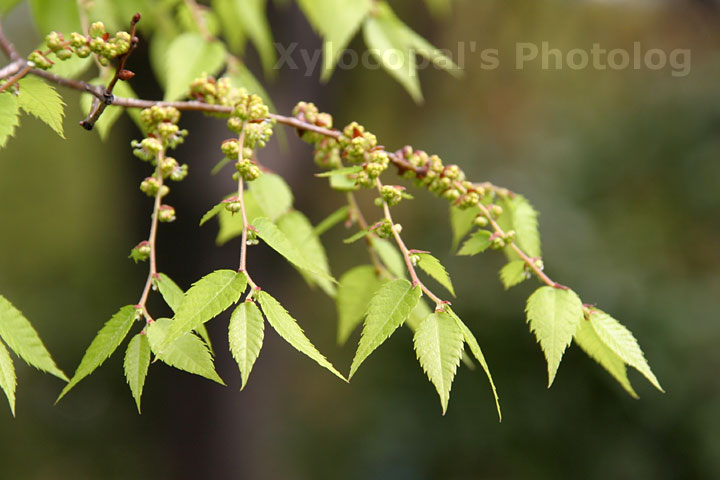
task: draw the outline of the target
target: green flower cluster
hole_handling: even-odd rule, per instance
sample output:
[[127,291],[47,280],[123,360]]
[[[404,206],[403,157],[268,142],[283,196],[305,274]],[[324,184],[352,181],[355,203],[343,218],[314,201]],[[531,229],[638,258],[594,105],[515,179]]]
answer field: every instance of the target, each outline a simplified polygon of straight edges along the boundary
[[[299,132],[301,140],[314,145],[314,161],[319,167],[327,170],[331,170],[341,168],[341,155],[339,142],[335,138],[329,137],[313,131],[305,130]],[[312,124],[319,127],[330,129],[333,125],[333,118],[330,114],[319,111],[314,103],[301,101],[294,108],[292,112],[293,116],[301,121]]]

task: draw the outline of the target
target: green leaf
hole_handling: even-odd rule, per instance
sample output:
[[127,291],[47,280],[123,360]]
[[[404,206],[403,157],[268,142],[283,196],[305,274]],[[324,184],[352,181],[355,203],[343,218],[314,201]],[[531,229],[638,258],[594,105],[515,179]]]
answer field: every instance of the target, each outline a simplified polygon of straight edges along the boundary
[[[175,314],[184,300],[184,292],[175,282],[166,275],[160,272],[156,281],[156,284],[164,300]],[[201,337],[208,347],[211,353],[214,353],[209,335],[204,325],[200,325],[194,331]]]
[[362,321],[369,304],[374,294],[382,285],[382,281],[378,278],[374,267],[367,265],[362,265],[353,268],[340,277],[336,300],[338,315],[338,331],[337,340],[340,345],[344,344],[355,329]]
[[262,310],[273,329],[285,340],[296,349],[310,358],[343,380],[347,381],[315,347],[305,335],[302,329],[297,322],[281,305],[278,301],[265,291],[259,291],[258,297]]
[[238,12],[239,25],[258,51],[262,65],[266,75],[273,75],[273,66],[276,60],[276,55],[271,32],[265,12],[266,8],[266,0],[234,0],[235,7]]
[[339,223],[347,220],[349,215],[349,210],[347,205],[344,205],[332,213],[317,225],[315,226],[314,231],[315,235],[320,236],[325,233]]
[[[250,190],[260,208],[269,219],[274,222],[291,209],[293,202],[293,196],[290,188],[281,176],[274,174],[266,173],[250,183]],[[251,221],[253,217],[247,217]]]
[[7,92],[8,93],[0,93],[0,148],[4,148],[8,140],[14,133],[15,129],[19,124],[19,107],[17,97],[11,93]]
[[332,297],[335,295],[335,286],[331,279],[330,269],[325,250],[318,236],[315,234],[311,223],[301,212],[293,210],[287,213],[278,219],[277,226],[287,237],[297,250],[305,259],[307,263],[323,273],[322,275],[310,274],[301,269],[298,270],[305,280],[312,286],[316,284],[326,293]]
[[[64,61],[53,58],[51,59],[55,62],[50,71],[52,73],[59,76],[74,79],[79,77],[87,71],[94,64],[92,55],[84,58],[81,58],[74,54],[72,57]],[[43,44],[39,49],[44,49],[46,48]]]
[[472,256],[485,251],[491,244],[490,240],[492,233],[486,230],[479,230],[472,235],[463,245],[459,252],[456,254],[461,255],[467,255]]
[[638,398],[628,378],[625,364],[622,358],[610,349],[597,334],[590,321],[582,320],[574,336],[574,340],[581,349],[610,373],[633,398]]
[[246,39],[245,35],[239,26],[240,22],[239,13],[235,7],[234,0],[212,0],[211,3],[212,10],[216,12],[227,44],[230,50],[236,53],[242,53],[245,47]]
[[362,229],[354,234],[347,238],[343,239],[343,243],[347,244],[351,244],[356,242],[357,241],[366,237],[371,233],[369,229]]
[[165,318],[159,318],[147,327],[147,335],[151,350],[160,360],[170,366],[189,373],[195,374],[224,385],[223,381],[215,371],[211,353],[203,341],[191,332],[182,334],[174,340],[168,342],[169,335],[175,322]]
[[16,5],[20,3],[21,0],[0,0],[0,15],[3,15],[11,11]]
[[357,185],[355,179],[350,175],[334,175],[330,177],[329,182],[330,186],[333,190],[345,192],[358,190],[359,186]]
[[571,290],[544,286],[537,289],[528,299],[526,308],[527,318],[531,330],[535,335],[545,355],[548,366],[548,388],[551,386],[565,350],[569,345],[583,317],[582,303],[578,296]]
[[448,290],[454,298],[455,294],[454,289],[450,278],[444,266],[440,262],[439,260],[430,254],[426,253],[420,253],[416,254],[419,258],[418,265],[422,270]]
[[653,373],[637,341],[631,332],[627,328],[605,312],[595,310],[589,315],[590,322],[601,340],[605,344],[626,363],[636,369],[648,379],[652,385],[662,392],[664,392],[657,379]]
[[446,55],[442,51],[435,47],[422,37],[405,25],[405,34],[407,38],[407,42],[416,53],[430,61],[436,66],[446,71],[457,78],[462,76],[462,70]]
[[225,48],[222,42],[217,41],[207,42],[199,32],[185,32],[174,39],[170,44],[167,50],[166,57],[167,81],[164,101],[178,100],[187,94],[191,82],[203,74],[214,75],[221,70],[225,62]]
[[13,415],[15,417],[15,393],[17,384],[15,371],[13,363],[9,353],[2,342],[0,342],[0,385],[6,396]]
[[[497,202],[503,209],[503,213],[498,217],[497,221],[501,228],[506,232],[513,230],[517,233],[514,242],[530,257],[541,257],[541,249],[540,238],[538,228],[538,213],[523,195],[516,195],[513,197],[508,197]],[[505,249],[506,254],[511,261],[520,257],[510,248]]]
[[331,177],[339,175],[347,175],[351,174],[358,173],[364,170],[363,166],[357,165],[359,166],[351,166],[319,173],[317,173],[313,176],[320,178],[324,178]]
[[29,4],[32,12],[32,18],[36,26],[39,33],[43,37],[51,31],[63,32],[67,34],[73,31],[80,32],[82,29],[77,3],[69,0],[60,1],[56,0],[30,0]]
[[[234,214],[223,207],[217,214],[220,228],[216,240],[217,245],[221,245],[234,238],[241,236],[243,228],[242,214]],[[246,214],[249,221],[255,218],[263,215],[263,213],[251,192],[245,190],[244,199]]]
[[529,274],[525,270],[525,262],[522,260],[513,260],[506,264],[500,271],[500,278],[506,290],[520,283],[529,278]]
[[376,291],[368,306],[365,320],[360,341],[352,363],[349,378],[351,378],[365,359],[391,335],[397,328],[403,324],[417,304],[421,294],[420,286],[413,287],[411,283],[404,279],[397,279],[386,283]]
[[250,301],[245,301],[240,304],[231,315],[228,332],[229,346],[230,350],[238,365],[241,373],[242,382],[241,391],[245,387],[254,364],[259,355],[263,343],[264,335],[264,321],[261,312],[254,302]]
[[199,223],[199,227],[203,225],[208,221],[216,216],[224,209],[227,203],[221,202],[214,206],[204,214]]
[[432,15],[439,16],[445,16],[449,14],[451,9],[451,0],[425,0],[425,2]]
[[471,352],[475,358],[482,367],[489,381],[494,397],[499,418],[502,422],[502,415],[497,392],[489,367],[476,338],[470,330],[451,308],[446,307],[446,311],[453,317],[462,331],[464,339],[469,347]]
[[151,351],[147,335],[138,332],[130,341],[127,348],[124,360],[124,370],[127,382],[130,388],[132,395],[135,400],[138,411],[141,414],[141,398],[151,358]]
[[136,319],[136,310],[134,305],[128,305],[123,307],[107,321],[90,344],[83,357],[72,378],[62,391],[59,396],[56,402],[63,398],[68,392],[84,378],[89,375],[109,358],[119,346],[125,338]]
[[68,381],[67,377],[57,366],[36,331],[26,317],[4,297],[0,294],[0,337],[7,344],[9,348],[30,365],[64,380]]
[[183,335],[196,329],[201,325],[220,314],[231,305],[237,302],[247,287],[247,276],[242,272],[237,272],[230,270],[217,270],[205,276],[196,282],[185,294],[184,300],[178,308],[167,336],[159,348],[163,350]]
[[405,262],[401,254],[393,244],[387,240],[373,237],[371,237],[372,247],[377,253],[385,267],[396,277],[401,278],[405,278]]
[[[451,227],[453,234],[452,250],[456,249],[460,242],[472,229],[474,225],[474,220],[481,212],[478,207],[472,207],[465,209],[461,209],[452,205],[450,208],[450,217]],[[465,255],[473,255],[469,253],[458,253]]]
[[435,387],[440,397],[443,414],[446,412],[453,380],[462,356],[464,340],[462,331],[453,318],[448,313],[432,313],[422,321],[414,336],[414,347],[419,361],[424,371]]
[[52,128],[60,137],[65,138],[63,130],[64,102],[53,86],[50,85],[40,78],[33,76],[27,76],[18,81],[19,90],[18,103],[20,107],[26,112],[38,118]]

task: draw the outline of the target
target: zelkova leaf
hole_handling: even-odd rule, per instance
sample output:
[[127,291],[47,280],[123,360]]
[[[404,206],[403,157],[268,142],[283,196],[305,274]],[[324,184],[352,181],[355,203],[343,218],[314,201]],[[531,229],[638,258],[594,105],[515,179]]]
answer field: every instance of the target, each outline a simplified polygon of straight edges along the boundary
[[262,63],[263,69],[267,75],[273,74],[272,66],[275,62],[276,56],[272,38],[272,34],[266,16],[266,0],[234,0],[234,4],[238,13],[238,18],[242,30],[254,45],[258,52]]
[[19,91],[18,102],[19,106],[25,111],[41,120],[53,129],[60,137],[65,138],[63,130],[64,102],[53,86],[38,77],[32,76],[26,76],[18,82]]
[[444,266],[440,262],[439,260],[430,254],[424,253],[415,254],[419,257],[418,265],[422,270],[448,290],[454,298],[455,294],[451,279]]
[[329,215],[324,219],[320,223],[314,227],[314,231],[315,235],[320,236],[332,228],[339,223],[348,220],[348,212],[349,210],[347,205],[344,205]]
[[528,299],[526,308],[527,318],[531,330],[535,335],[545,355],[548,366],[548,387],[550,387],[553,381],[565,350],[569,345],[583,317],[582,303],[578,296],[571,290],[544,286],[537,289]]
[[353,268],[340,277],[336,298],[336,302],[338,313],[338,331],[337,340],[340,345],[344,344],[355,329],[362,322],[363,317],[374,294],[382,284],[376,273],[375,268],[369,265],[362,265]]
[[282,306],[278,301],[265,291],[260,291],[258,297],[262,310],[266,317],[269,323],[279,335],[297,350],[306,355],[323,367],[327,369],[341,379],[347,381],[319,351],[315,347],[306,336],[297,322]]
[[627,328],[605,312],[595,310],[589,316],[590,322],[601,340],[626,363],[636,369],[646,377],[652,385],[662,392],[664,392],[657,379],[653,373],[637,341],[631,332]]
[[[250,183],[250,191],[264,215],[274,222],[291,209],[293,204],[293,195],[290,188],[283,178],[278,175],[269,173],[265,173],[255,180]],[[247,218],[250,222],[253,217]]]
[[188,92],[190,83],[196,78],[203,74],[214,75],[222,68],[225,62],[225,47],[220,41],[207,42],[199,32],[185,32],[174,39],[170,44],[166,52],[165,65],[167,73],[167,81],[164,101],[171,101],[180,99]]
[[60,394],[56,402],[63,398],[68,392],[84,378],[89,375],[114,353],[125,338],[136,319],[136,310],[134,305],[128,305],[123,307],[107,321],[90,344],[83,357],[73,376]]
[[141,413],[141,398],[151,358],[151,349],[146,335],[138,333],[129,341],[124,360],[124,372],[139,413]]
[[368,306],[360,341],[351,366],[349,378],[351,378],[365,359],[390,336],[400,326],[405,322],[420,299],[421,293],[420,285],[413,287],[411,283],[404,279],[397,279],[386,283],[376,291]]
[[398,250],[392,243],[385,239],[371,237],[371,242],[372,248],[376,251],[382,262],[395,277],[404,278],[406,275],[405,271],[406,267],[404,260],[401,254]]
[[[541,246],[538,225],[538,213],[524,196],[520,195],[516,195],[513,197],[508,197],[498,202],[503,209],[503,213],[498,217],[497,222],[505,232],[512,230],[516,231],[515,243],[527,254],[531,257],[541,257]],[[520,258],[510,247],[505,249],[507,257],[511,260]]]
[[12,359],[4,344],[0,341],[0,385],[6,396],[13,415],[15,417],[15,401],[16,403],[15,393],[17,384],[15,371]]
[[4,148],[8,140],[14,133],[15,129],[19,124],[19,107],[17,98],[12,93],[0,93],[0,148]]
[[367,229],[363,229],[344,239],[343,238],[343,243],[347,244],[351,244],[356,242],[364,238],[370,234],[370,230],[366,228]]
[[[159,273],[155,283],[163,298],[172,311],[176,313],[184,300],[184,292],[177,284],[164,273]],[[208,347],[211,353],[213,353],[213,348],[206,328],[204,324],[200,324],[194,331],[201,337]]]
[[64,380],[68,381],[67,376],[57,366],[36,331],[31,324],[18,309],[13,306],[6,298],[0,295],[0,337],[9,347],[16,354],[30,365]]
[[485,251],[491,245],[491,232],[484,230],[479,230],[472,235],[463,245],[457,254],[460,255],[465,255],[472,256]]
[[522,260],[513,260],[506,264],[500,271],[499,276],[506,290],[526,280],[529,276],[525,270],[525,262]]
[[201,325],[220,314],[239,299],[247,287],[247,276],[243,273],[230,270],[217,270],[197,281],[185,294],[184,300],[178,308],[166,337],[160,346],[160,350],[163,350],[180,337],[196,329]]
[[450,217],[451,229],[453,233],[452,250],[456,249],[460,242],[472,229],[474,225],[474,220],[481,212],[478,207],[472,207],[464,209],[454,206],[450,206]]
[[247,383],[250,373],[255,362],[259,355],[264,339],[264,320],[260,311],[256,304],[251,301],[244,301],[233,312],[230,319],[228,331],[229,348],[240,369],[242,381],[241,389],[243,389]]
[[603,342],[589,321],[582,320],[574,336],[575,343],[590,357],[608,371],[633,398],[638,398],[627,376],[627,371],[624,361]]
[[443,414],[446,412],[452,383],[462,356],[464,340],[463,332],[452,317],[446,313],[433,313],[424,319],[415,333],[413,341],[417,357],[424,371],[435,387],[440,397]]
[[223,381],[216,373],[210,351],[200,338],[192,333],[185,333],[168,344],[167,339],[175,321],[165,318],[159,318],[147,327],[147,335],[151,350],[160,360],[170,366],[189,373],[195,374],[224,385]]

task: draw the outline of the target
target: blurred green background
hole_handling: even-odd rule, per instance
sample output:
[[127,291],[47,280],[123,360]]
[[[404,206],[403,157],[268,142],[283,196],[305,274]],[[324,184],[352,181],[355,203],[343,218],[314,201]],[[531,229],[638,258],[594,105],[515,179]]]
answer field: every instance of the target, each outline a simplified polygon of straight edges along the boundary
[[[308,100],[333,113],[339,126],[358,119],[392,149],[409,143],[462,166],[473,180],[489,180],[525,194],[539,211],[547,272],[626,324],[635,333],[667,394],[658,393],[634,371],[630,377],[642,399],[633,401],[604,371],[575,347],[569,348],[552,389],[546,390],[545,359],[524,321],[524,301],[536,286],[534,279],[505,293],[496,275],[504,260],[494,252],[468,259],[451,256],[446,204],[422,192],[396,209],[409,247],[434,251],[451,271],[459,298],[453,304],[478,337],[493,372],[505,415],[498,424],[489,387],[481,372],[459,368],[447,415],[441,416],[437,396],[416,362],[409,330],[400,330],[370,358],[349,385],[342,384],[269,332],[247,389],[239,393],[240,377],[226,346],[226,316],[209,323],[225,388],[153,363],[139,417],[124,380],[118,353],[55,407],[61,383],[18,362],[18,418],[0,406],[0,478],[17,479],[444,479],[720,479],[720,321],[720,241],[720,67],[718,3],[710,1],[641,2],[481,0],[456,1],[449,16],[433,17],[414,0],[391,1],[400,17],[440,47],[456,50],[459,42],[466,44],[465,76],[458,80],[430,67],[420,73],[426,104],[419,107],[384,71],[338,70],[326,86],[300,72],[282,68],[268,88],[280,112],[289,112],[297,100]],[[121,305],[137,302],[147,269],[126,259],[129,249],[147,235],[151,202],[137,189],[148,168],[132,156],[128,143],[140,133],[124,118],[106,142],[79,128],[78,93],[67,91],[66,141],[29,116],[0,157],[0,291],[30,318],[65,372],[72,372],[96,331]],[[237,264],[238,241],[219,248],[214,246],[215,224],[196,228],[201,214],[232,188],[230,179],[208,175],[220,155],[218,143],[228,136],[222,121],[186,113],[181,123],[191,134],[175,156],[190,164],[191,176],[168,197],[179,213],[178,221],[160,228],[159,267],[185,287],[211,270]],[[335,346],[335,313],[332,303],[264,247],[254,247],[249,265],[255,279],[288,307],[320,349],[343,371],[347,371],[359,333],[344,347]],[[670,70],[541,70],[537,62],[520,71],[514,66],[516,42],[546,42],[559,49],[626,48],[691,49],[691,70],[686,77],[673,77]],[[285,177],[295,190],[297,206],[316,222],[342,204],[342,197],[315,178],[310,149],[287,130],[288,149],[273,144],[260,159]],[[294,4],[271,3],[271,24],[278,42],[316,49],[321,44]],[[341,227],[324,237],[335,277],[366,258],[361,245],[342,244],[347,233]],[[27,53],[40,39],[23,4],[3,20],[7,34]],[[143,48],[132,58],[133,87],[145,97],[159,98]],[[499,69],[484,70],[480,49],[498,49]],[[356,37],[351,46],[363,51],[362,40]],[[369,195],[366,210],[377,216]]]

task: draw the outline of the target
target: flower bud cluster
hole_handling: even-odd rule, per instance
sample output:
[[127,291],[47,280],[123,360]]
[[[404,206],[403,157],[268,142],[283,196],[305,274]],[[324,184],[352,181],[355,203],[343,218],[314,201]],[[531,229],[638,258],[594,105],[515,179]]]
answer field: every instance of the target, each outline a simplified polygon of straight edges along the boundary
[[391,207],[397,205],[402,199],[407,198],[413,198],[409,194],[405,193],[405,187],[397,185],[384,185],[381,189],[381,196],[376,199],[376,204],[381,207],[384,202]]
[[206,74],[195,79],[190,86],[190,97],[196,100],[212,105],[233,106],[248,96],[248,92],[242,88],[237,88],[233,87],[229,77],[224,77],[217,79],[211,76]]
[[366,161],[366,154],[374,150],[377,146],[377,139],[375,135],[368,131],[361,125],[356,122],[352,122],[344,128],[342,134],[338,140],[342,151],[342,157],[352,163],[360,164]]
[[[325,136],[319,133],[307,130],[300,132],[301,139],[306,142],[314,145],[314,161],[321,168],[328,170],[341,168],[341,152],[339,142],[334,138]],[[292,115],[299,120],[320,127],[330,129],[333,125],[333,118],[330,114],[319,111],[314,103],[301,101],[293,108]]]
[[399,224],[393,224],[389,219],[384,219],[375,225],[370,229],[375,232],[379,238],[387,239],[393,237],[393,229],[399,233],[402,231],[402,226]]

